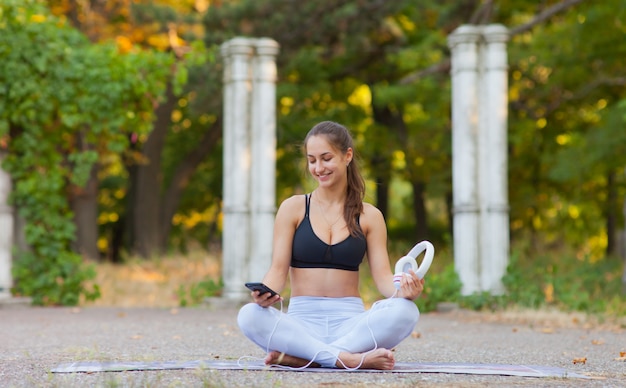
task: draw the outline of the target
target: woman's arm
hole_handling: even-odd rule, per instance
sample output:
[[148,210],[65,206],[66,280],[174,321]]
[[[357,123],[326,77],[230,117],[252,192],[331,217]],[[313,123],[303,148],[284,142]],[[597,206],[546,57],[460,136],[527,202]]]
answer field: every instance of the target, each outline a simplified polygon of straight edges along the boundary
[[[263,283],[275,291],[279,293],[284,289],[286,283],[291,261],[292,243],[295,230],[300,220],[304,215],[305,201],[302,195],[297,195],[289,198],[282,202],[276,214],[274,225],[273,240],[272,261],[269,269],[263,279]],[[252,296],[257,304],[266,307],[276,302],[282,298],[278,296],[267,299],[261,297],[264,295],[256,295],[253,291]]]
[[[367,241],[367,254],[373,279],[379,291],[386,297],[391,297],[396,291],[393,281],[393,274],[387,248],[387,230],[385,221],[383,216],[379,209],[367,203],[364,206],[364,213],[362,217],[361,225],[363,226]],[[420,280],[412,271],[410,276],[403,277],[397,296],[412,300],[416,299],[421,293],[423,289],[423,280]]]

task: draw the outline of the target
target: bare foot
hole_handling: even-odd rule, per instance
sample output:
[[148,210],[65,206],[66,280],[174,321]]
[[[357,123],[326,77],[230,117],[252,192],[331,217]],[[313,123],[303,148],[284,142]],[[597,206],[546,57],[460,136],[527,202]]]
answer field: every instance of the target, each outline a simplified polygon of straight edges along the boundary
[[365,369],[388,370],[392,370],[395,364],[395,360],[392,352],[387,349],[381,348],[368,353],[353,353],[341,352],[336,363],[337,368],[354,368]]
[[312,363],[308,360],[292,356],[276,351],[272,351],[265,357],[265,365],[280,365],[294,367],[318,367],[321,366],[317,363]]

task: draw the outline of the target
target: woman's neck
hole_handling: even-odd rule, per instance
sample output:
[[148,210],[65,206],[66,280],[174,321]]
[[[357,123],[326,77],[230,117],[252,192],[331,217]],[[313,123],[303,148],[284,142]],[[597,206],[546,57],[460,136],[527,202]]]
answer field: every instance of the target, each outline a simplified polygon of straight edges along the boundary
[[345,187],[340,189],[321,188],[319,187],[314,190],[312,194],[318,202],[328,205],[337,204],[343,204],[347,196]]

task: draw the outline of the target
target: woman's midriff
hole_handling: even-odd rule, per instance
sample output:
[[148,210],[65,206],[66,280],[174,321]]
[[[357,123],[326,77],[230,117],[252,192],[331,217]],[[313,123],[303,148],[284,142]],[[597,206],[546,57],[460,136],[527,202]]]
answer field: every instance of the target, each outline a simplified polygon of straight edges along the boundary
[[290,272],[291,282],[291,296],[307,296],[330,297],[348,297],[352,296],[356,297],[360,296],[358,288],[359,282],[359,273],[355,271],[321,268],[292,268]]

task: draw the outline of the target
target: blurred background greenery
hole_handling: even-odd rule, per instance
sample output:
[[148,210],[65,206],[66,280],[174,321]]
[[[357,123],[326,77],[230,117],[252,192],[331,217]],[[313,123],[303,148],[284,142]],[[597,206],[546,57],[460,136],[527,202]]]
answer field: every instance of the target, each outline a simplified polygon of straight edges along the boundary
[[[433,1],[321,0],[302,2],[287,0],[158,0],[147,1],[1,0],[0,24],[5,32],[0,37],[0,149],[9,152],[4,164],[15,180],[13,202],[19,213],[22,227],[14,266],[15,294],[32,296],[36,304],[74,304],[102,300],[104,288],[96,279],[109,268],[132,265],[148,266],[174,256],[183,268],[194,254],[220,258],[222,185],[220,43],[237,36],[271,37],[282,46],[278,57],[277,200],[312,189],[299,146],[307,130],[320,119],[345,123],[355,134],[359,156],[368,180],[367,200],[382,209],[389,227],[391,258],[395,261],[420,239],[432,240],[438,252],[420,306],[427,311],[448,300],[475,309],[520,305],[535,308],[542,306],[624,315],[624,209],[626,198],[626,4],[621,0],[592,1],[469,0],[450,2]],[[459,25],[499,23],[509,28],[509,187],[511,255],[504,296],[476,295],[461,298],[451,252],[451,145],[449,52],[445,39]],[[212,294],[220,294],[219,270],[201,279],[184,276],[173,292],[179,304],[191,305]]]

